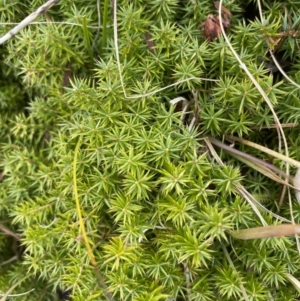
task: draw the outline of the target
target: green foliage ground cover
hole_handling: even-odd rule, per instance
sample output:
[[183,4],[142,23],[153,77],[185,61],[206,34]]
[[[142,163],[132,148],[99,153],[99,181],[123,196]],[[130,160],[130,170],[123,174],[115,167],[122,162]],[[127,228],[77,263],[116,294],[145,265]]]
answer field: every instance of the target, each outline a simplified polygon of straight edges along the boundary
[[[234,240],[229,236],[229,230],[261,226],[261,222],[251,207],[235,190],[242,185],[271,211],[278,212],[281,186],[243,165],[217,149],[225,164],[221,167],[208,152],[203,139],[208,135],[223,141],[225,135],[232,134],[278,150],[278,131],[259,128],[274,123],[272,113],[250,80],[239,66],[223,38],[208,44],[197,26],[216,10],[210,1],[157,0],[153,1],[117,1],[118,48],[125,91],[128,96],[144,94],[192,77],[220,80],[216,82],[192,79],[147,97],[125,98],[116,57],[111,5],[108,6],[106,34],[97,26],[99,19],[96,1],[62,0],[38,20],[46,22],[29,26],[1,47],[0,96],[0,207],[1,225],[21,236],[21,242],[9,235],[0,235],[0,289],[3,294],[19,281],[21,282],[11,293],[22,293],[34,288],[29,294],[18,298],[24,300],[53,300],[56,288],[72,290],[73,300],[187,300],[191,301],[218,300],[298,300],[299,294],[287,277],[288,273],[299,279],[299,256],[294,237],[247,241]],[[249,23],[244,20],[245,1],[233,1],[224,3],[233,15],[228,35],[233,46],[271,100],[282,123],[299,123],[299,89],[269,72],[266,66],[268,47],[264,38],[292,28],[297,30],[299,10],[295,2],[264,2],[265,25],[257,19]],[[2,1],[0,23],[19,22],[44,1],[15,1]],[[296,82],[300,81],[300,68],[297,37],[287,37],[280,47],[282,61],[289,62],[288,73]],[[179,95],[193,101],[194,94],[199,107],[197,127],[189,129],[181,120],[182,111],[169,103]],[[291,157],[300,161],[299,125],[285,130]],[[87,234],[97,266],[95,271],[80,228],[76,192]],[[267,161],[273,160],[259,151],[240,146],[242,150]],[[291,219],[287,199],[279,211],[282,217]],[[299,205],[292,193],[295,222],[299,222]],[[261,213],[270,225],[277,221],[267,213]],[[1,25],[1,36],[12,27]],[[283,162],[273,161],[279,167],[284,168]],[[101,24],[104,9],[101,2]],[[14,256],[19,259],[7,263]]]

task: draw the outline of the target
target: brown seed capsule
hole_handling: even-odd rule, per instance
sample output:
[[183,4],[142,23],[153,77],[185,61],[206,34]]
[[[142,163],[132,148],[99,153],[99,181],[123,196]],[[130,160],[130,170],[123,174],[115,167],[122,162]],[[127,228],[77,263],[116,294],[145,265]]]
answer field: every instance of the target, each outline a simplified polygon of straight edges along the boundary
[[[222,32],[221,30],[219,16],[215,15],[209,14],[204,22],[197,28],[202,27],[203,27],[203,30],[205,38],[210,41],[217,39],[218,37]],[[222,6],[221,8],[222,16],[222,24],[225,30],[226,29],[230,26],[231,19],[231,15],[230,11],[226,8]],[[215,6],[218,10],[220,5],[220,3],[219,2],[215,2]]]
[[207,40],[211,41],[216,39],[221,33],[221,29],[218,20],[219,19],[211,14],[209,14],[204,24],[204,35]]

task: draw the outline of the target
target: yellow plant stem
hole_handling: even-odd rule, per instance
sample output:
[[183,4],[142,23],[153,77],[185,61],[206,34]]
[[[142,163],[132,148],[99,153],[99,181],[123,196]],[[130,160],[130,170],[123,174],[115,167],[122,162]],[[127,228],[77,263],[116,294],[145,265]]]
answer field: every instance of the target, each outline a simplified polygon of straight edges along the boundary
[[77,162],[78,152],[81,142],[82,138],[81,135],[76,145],[75,150],[73,164],[73,178],[74,192],[74,196],[76,204],[76,208],[79,220],[80,227],[80,231],[82,234],[83,238],[88,254],[89,257],[93,266],[97,268],[97,264],[95,258],[88,240],[85,227],[82,216],[79,200],[78,196],[77,181],[77,176],[76,174],[77,170],[76,166]]
[[75,148],[73,164],[73,178],[74,192],[74,196],[76,204],[76,208],[78,216],[80,228],[80,232],[81,232],[83,237],[84,243],[86,247],[88,256],[89,256],[91,263],[94,268],[96,276],[105,294],[105,297],[110,301],[114,301],[114,299],[111,294],[108,290],[103,277],[100,272],[91,247],[87,236],[85,227],[84,222],[82,217],[82,213],[78,196],[77,179],[77,167],[76,169],[78,153],[80,145],[81,145],[82,137],[80,136]]

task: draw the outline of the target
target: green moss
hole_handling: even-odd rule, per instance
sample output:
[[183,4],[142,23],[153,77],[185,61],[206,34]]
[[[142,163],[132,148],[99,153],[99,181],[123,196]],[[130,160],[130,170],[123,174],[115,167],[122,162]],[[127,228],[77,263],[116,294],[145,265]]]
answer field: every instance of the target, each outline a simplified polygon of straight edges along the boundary
[[[240,67],[222,38],[209,44],[197,28],[215,8],[207,1],[118,1],[118,40],[121,80],[116,57],[113,32],[112,8],[108,7],[106,41],[101,40],[102,29],[97,27],[98,18],[96,1],[62,1],[37,20],[47,22],[27,27],[1,47],[0,102],[0,217],[5,227],[21,235],[21,241],[0,235],[0,264],[0,287],[3,294],[19,281],[12,294],[35,290],[19,298],[25,300],[53,300],[57,288],[70,289],[74,300],[204,300],[247,300],[284,300],[297,300],[300,295],[288,280],[287,273],[299,278],[299,256],[294,238],[276,238],[253,241],[237,241],[230,237],[229,230],[261,226],[261,221],[247,202],[238,193],[236,188],[243,186],[270,210],[277,213],[281,187],[216,148],[225,165],[218,164],[207,149],[204,138],[211,135],[222,141],[227,134],[235,135],[278,150],[277,130],[258,130],[274,123],[272,113],[253,84]],[[263,25],[257,20],[246,24],[242,12],[245,8],[243,1],[224,4],[233,14],[228,36],[233,46],[268,95],[282,123],[299,123],[299,90],[286,80],[280,80],[265,68],[267,46],[265,37],[286,30],[287,20],[279,3],[264,4],[266,21]],[[18,22],[44,2],[36,1],[3,5],[0,22]],[[299,78],[299,62],[296,37],[287,37],[279,48],[283,59],[290,62],[288,73],[296,82]],[[80,227],[74,192],[74,168],[81,213],[97,267],[93,267]],[[169,101],[181,95],[191,102],[190,110],[196,112],[196,125],[190,128],[191,116],[183,123],[181,103],[174,106]],[[290,156],[299,161],[299,126],[286,130]],[[293,27],[298,27],[297,10],[293,3],[285,3]],[[267,161],[273,159],[257,150],[239,146],[240,150]],[[279,214],[290,220],[288,204],[285,200]],[[292,193],[292,200],[295,204],[295,221],[299,223],[299,205]],[[142,95],[179,82],[184,82],[147,96]],[[263,216],[270,225],[276,219],[264,212]],[[78,140],[79,144],[76,163],[74,157]],[[215,81],[206,81],[198,77],[208,78]],[[15,255],[17,260],[6,262]],[[275,161],[282,168],[282,162]]]

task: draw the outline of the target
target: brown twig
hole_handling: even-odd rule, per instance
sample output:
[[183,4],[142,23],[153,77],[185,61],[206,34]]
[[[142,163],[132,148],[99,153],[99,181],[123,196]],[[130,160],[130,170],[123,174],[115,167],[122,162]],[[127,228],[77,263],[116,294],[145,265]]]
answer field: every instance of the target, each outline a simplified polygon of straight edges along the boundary
[[0,231],[8,235],[13,237],[17,240],[20,241],[21,237],[20,239],[20,235],[16,234],[4,226],[5,225],[0,224]]

